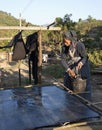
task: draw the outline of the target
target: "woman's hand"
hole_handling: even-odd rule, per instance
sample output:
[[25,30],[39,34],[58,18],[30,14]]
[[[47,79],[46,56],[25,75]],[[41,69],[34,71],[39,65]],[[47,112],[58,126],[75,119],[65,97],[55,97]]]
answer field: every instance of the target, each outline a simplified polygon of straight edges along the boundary
[[77,67],[79,68],[77,69],[81,69],[83,65],[83,63],[81,62],[79,62]]
[[69,69],[67,70],[69,71],[67,71],[71,77],[75,78],[76,76],[75,72],[73,70]]

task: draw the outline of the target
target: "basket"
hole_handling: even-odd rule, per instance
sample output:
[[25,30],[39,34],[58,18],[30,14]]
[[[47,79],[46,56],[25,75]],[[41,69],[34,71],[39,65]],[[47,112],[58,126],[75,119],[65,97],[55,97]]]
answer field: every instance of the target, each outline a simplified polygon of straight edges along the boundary
[[73,80],[73,91],[76,93],[81,93],[85,91],[86,87],[86,79],[82,79],[81,77],[77,77],[77,78]]

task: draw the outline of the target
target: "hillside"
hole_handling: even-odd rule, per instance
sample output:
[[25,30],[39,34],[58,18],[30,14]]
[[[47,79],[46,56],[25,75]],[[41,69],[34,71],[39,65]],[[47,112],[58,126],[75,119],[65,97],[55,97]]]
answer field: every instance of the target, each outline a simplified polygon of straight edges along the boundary
[[[11,15],[11,13],[7,13],[7,12],[0,11],[0,19],[1,17],[0,22],[0,26],[19,26],[19,19],[18,19]],[[24,27],[27,23],[25,19],[22,19],[22,24]],[[31,23],[28,24],[33,25]]]
[[19,24],[19,20],[12,16],[11,15],[10,13],[5,13],[7,12],[0,11],[0,19],[1,17],[0,22],[0,26],[16,26],[14,25],[18,26]]
[[[19,26],[20,22],[19,19],[16,18],[9,13],[2,11],[0,11],[0,26]],[[0,46],[4,46],[4,45],[8,44],[8,43],[12,37],[16,34],[17,34],[18,30],[5,30],[7,31],[3,30],[0,30],[0,38],[11,38],[8,40],[0,40]],[[22,19],[21,22],[22,26],[26,26],[28,24],[25,19]],[[30,23],[29,22],[29,26],[37,26],[35,25],[34,25]],[[26,32],[27,33],[30,31],[26,31],[25,33],[24,31],[24,37]],[[2,51],[1,49],[0,51]]]

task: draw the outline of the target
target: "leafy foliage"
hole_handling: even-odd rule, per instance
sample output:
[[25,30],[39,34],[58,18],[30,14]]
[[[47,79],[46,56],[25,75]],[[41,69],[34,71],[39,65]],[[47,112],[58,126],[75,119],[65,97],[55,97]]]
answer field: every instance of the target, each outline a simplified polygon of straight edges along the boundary
[[93,50],[88,53],[89,57],[89,58],[91,62],[92,63],[96,66],[98,66],[102,65],[102,50],[95,50],[97,49]]
[[54,64],[52,65],[47,67],[45,72],[44,69],[42,73],[45,75],[49,75],[56,78],[62,78],[64,73],[64,69],[61,64]]

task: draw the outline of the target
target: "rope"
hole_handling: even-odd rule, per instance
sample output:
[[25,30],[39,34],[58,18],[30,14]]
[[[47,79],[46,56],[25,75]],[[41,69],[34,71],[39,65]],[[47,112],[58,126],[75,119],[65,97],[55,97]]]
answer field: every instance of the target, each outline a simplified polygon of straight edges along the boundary
[[21,13],[22,14],[25,12],[34,0],[30,0],[28,4],[24,7]]

